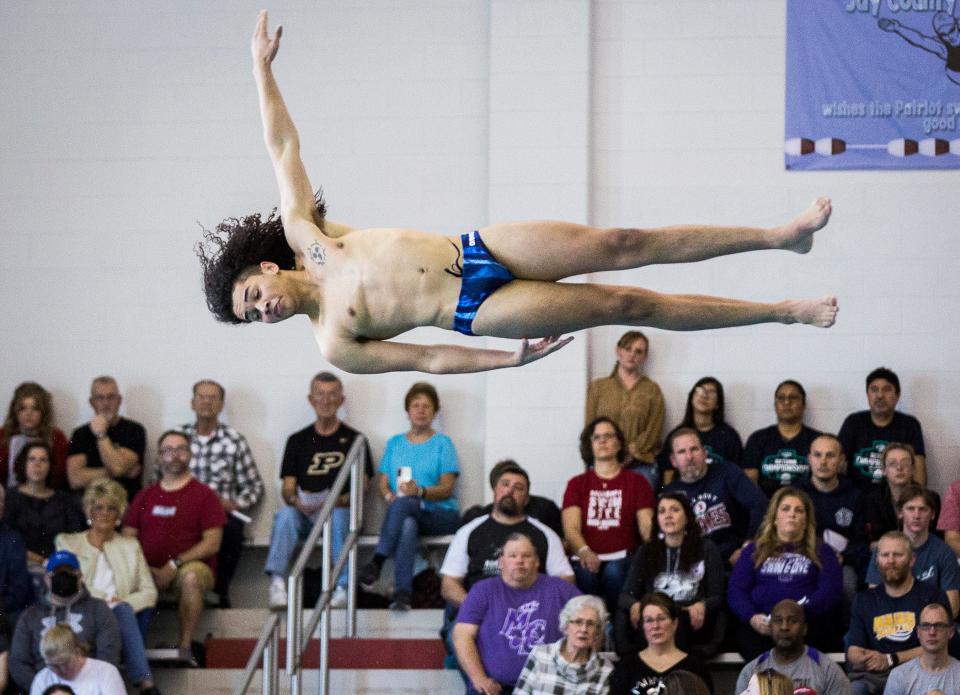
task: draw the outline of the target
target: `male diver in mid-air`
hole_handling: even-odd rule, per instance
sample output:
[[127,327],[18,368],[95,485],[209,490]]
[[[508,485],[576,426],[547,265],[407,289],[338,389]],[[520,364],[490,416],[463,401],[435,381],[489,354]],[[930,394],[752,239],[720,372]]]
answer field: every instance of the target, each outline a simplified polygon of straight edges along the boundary
[[[365,373],[411,370],[435,373],[466,373],[523,365],[555,352],[573,339],[562,334],[601,325],[639,325],[674,330],[697,330],[771,322],[804,323],[827,328],[835,322],[838,307],[834,297],[762,303],[695,295],[666,295],[636,287],[556,282],[570,276],[663,263],[682,263],[758,249],[783,249],[805,254],[812,246],[813,234],[827,223],[831,212],[830,199],[820,198],[792,222],[772,228],[680,226],[655,229],[597,228],[555,220],[492,225],[461,236],[434,235],[409,229],[354,229],[325,219],[324,201],[314,193],[300,157],[298,135],[270,68],[278,50],[282,26],[271,36],[267,30],[267,12],[260,12],[251,45],[265,139],[280,190],[280,217],[255,215],[223,222],[198,246],[208,307],[220,321],[274,323],[302,313],[310,318],[320,350],[330,363],[348,372]],[[518,350],[508,351],[452,345],[420,345],[390,341],[399,334],[419,326],[434,326],[474,335],[523,339]]]

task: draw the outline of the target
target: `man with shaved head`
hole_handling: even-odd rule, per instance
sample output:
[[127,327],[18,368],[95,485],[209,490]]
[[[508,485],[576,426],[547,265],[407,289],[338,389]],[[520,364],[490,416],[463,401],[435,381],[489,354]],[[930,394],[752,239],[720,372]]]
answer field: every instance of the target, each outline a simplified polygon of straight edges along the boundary
[[734,692],[741,693],[747,690],[750,679],[753,674],[773,669],[792,679],[796,689],[804,688],[817,695],[848,695],[851,691],[850,683],[841,668],[826,655],[804,643],[807,627],[804,610],[795,600],[785,599],[775,605],[770,614],[770,625],[774,648],[761,654],[742,669]]

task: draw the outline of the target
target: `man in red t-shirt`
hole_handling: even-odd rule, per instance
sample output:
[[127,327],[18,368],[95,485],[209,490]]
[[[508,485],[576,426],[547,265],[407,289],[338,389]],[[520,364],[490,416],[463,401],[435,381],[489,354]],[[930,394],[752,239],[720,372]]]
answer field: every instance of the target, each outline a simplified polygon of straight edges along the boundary
[[170,430],[158,439],[158,453],[162,476],[159,482],[140,491],[129,506],[124,519],[123,535],[138,537],[157,587],[162,592],[172,593],[177,599],[180,624],[180,659],[195,664],[191,643],[203,606],[203,594],[213,589],[216,555],[219,549],[226,517],[216,493],[193,477],[189,469],[191,457],[190,441],[182,432]]

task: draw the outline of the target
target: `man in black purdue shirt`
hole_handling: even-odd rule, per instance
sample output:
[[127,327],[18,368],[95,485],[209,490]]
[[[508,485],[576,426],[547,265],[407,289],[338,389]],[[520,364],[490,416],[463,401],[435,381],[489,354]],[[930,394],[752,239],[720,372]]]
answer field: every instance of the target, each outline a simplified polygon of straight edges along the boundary
[[[358,432],[339,420],[338,410],[345,400],[340,379],[328,372],[321,372],[312,379],[308,400],[316,414],[315,422],[289,437],[285,449],[280,475],[282,480],[282,497],[286,505],[275,516],[265,571],[271,576],[270,595],[270,608],[278,609],[287,606],[286,577],[289,564],[298,543],[308,535],[329,489],[337,477]],[[333,559],[338,557],[349,530],[349,492],[342,494],[333,513]],[[346,605],[346,567],[338,578],[335,592],[330,599],[334,608]],[[365,482],[373,475],[369,447],[365,447]]]
[[529,498],[529,476],[516,462],[507,460],[495,465],[496,477],[491,480],[493,491],[493,505],[490,513],[476,517],[458,530],[446,553],[440,572],[442,577],[441,590],[447,605],[444,627],[441,631],[450,653],[454,653],[449,640],[449,633],[457,612],[469,589],[479,580],[499,574],[499,555],[507,537],[518,532],[527,535],[532,542],[539,558],[540,571],[573,583],[574,574],[559,537],[549,526],[525,513]]

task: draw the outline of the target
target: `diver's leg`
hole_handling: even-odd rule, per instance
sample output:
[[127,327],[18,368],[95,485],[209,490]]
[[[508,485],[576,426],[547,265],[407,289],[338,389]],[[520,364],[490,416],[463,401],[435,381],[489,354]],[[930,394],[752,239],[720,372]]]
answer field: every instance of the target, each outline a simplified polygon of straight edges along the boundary
[[766,228],[687,225],[648,229],[622,228],[599,228],[558,221],[519,222],[491,226],[480,230],[481,237],[493,256],[517,277],[532,280],[554,280],[586,273],[627,269],[647,265],[698,261],[723,255],[763,249],[783,249],[805,254],[812,246],[814,233],[826,224],[831,213],[831,204],[828,198],[819,198],[797,218],[781,226]]
[[602,325],[644,326],[680,331],[697,330],[767,323],[803,323],[827,328],[834,323],[837,311],[836,299],[832,297],[764,303],[698,295],[667,295],[640,288],[580,283],[559,283],[516,280],[500,288],[481,305],[473,324],[473,331],[479,335],[513,338],[553,336]]

